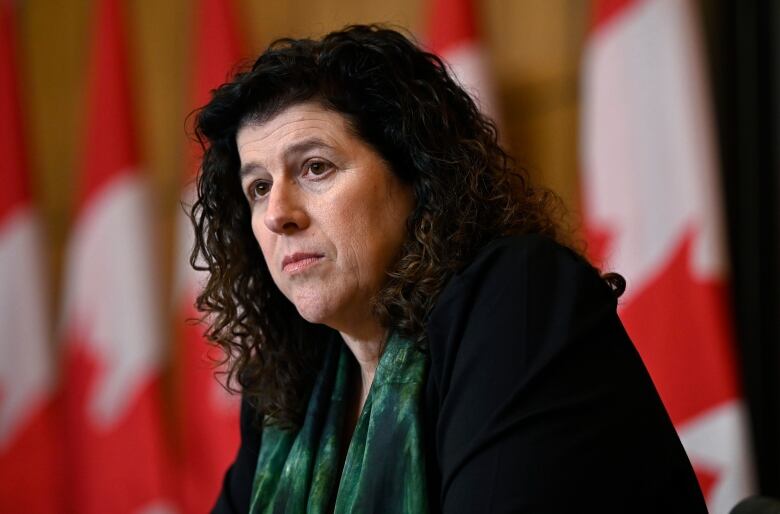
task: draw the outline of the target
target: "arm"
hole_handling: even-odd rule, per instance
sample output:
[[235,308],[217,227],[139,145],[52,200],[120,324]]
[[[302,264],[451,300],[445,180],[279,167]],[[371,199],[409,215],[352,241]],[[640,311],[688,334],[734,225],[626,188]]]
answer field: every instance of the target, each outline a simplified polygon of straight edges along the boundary
[[441,471],[441,506],[446,514],[474,512],[706,512],[692,469],[644,366],[616,316],[614,297],[592,268],[573,253],[540,236],[510,237],[493,244],[448,285],[431,317],[429,328],[433,379],[438,392],[438,420],[435,431],[438,466]]
[[221,492],[211,514],[240,514],[248,513],[250,501],[251,490],[258,457],[262,433],[261,429],[257,427],[258,414],[248,401],[242,398],[240,418],[241,432],[241,444],[234,462],[227,471],[224,478]]

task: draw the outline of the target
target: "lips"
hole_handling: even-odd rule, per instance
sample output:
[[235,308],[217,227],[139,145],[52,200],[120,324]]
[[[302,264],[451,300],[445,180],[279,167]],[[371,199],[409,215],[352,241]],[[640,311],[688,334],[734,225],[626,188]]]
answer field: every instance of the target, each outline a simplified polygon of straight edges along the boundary
[[282,270],[288,273],[292,273],[306,269],[314,265],[323,258],[323,254],[311,253],[295,253],[291,255],[285,256],[282,262]]

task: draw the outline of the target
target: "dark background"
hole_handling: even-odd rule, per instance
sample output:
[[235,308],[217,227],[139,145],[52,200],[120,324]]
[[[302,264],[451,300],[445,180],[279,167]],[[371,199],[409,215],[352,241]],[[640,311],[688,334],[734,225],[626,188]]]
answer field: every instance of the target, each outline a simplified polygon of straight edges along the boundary
[[710,0],[701,3],[705,21],[705,32],[713,81],[732,270],[732,295],[741,359],[741,372],[750,414],[760,493],[780,498],[780,349],[780,275],[777,270],[780,259],[780,211],[777,200],[780,193],[780,132],[780,106],[778,91],[780,83],[780,2],[753,0]]

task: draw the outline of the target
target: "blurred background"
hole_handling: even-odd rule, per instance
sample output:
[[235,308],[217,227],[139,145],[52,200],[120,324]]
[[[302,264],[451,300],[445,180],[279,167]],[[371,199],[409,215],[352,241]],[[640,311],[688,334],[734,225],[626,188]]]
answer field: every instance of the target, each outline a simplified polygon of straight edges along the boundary
[[202,512],[210,508],[237,445],[237,402],[214,385],[199,327],[186,323],[200,277],[185,270],[189,240],[182,217],[198,155],[187,135],[187,117],[240,62],[250,62],[276,37],[316,37],[351,23],[384,22],[400,27],[444,58],[499,126],[503,143],[534,178],[559,193],[594,262],[626,275],[629,289],[621,301],[621,316],[644,359],[691,458],[712,512],[726,512],[742,497],[755,493],[780,496],[780,316],[778,264],[780,238],[778,128],[780,3],[736,0],[324,0],[0,1],[0,171],[0,373],[0,512]]

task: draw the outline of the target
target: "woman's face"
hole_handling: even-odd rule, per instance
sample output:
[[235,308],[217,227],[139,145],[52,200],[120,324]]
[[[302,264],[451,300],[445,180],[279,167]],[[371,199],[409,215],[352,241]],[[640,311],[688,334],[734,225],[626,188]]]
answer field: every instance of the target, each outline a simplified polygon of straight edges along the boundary
[[242,127],[237,133],[237,144],[241,162],[241,184],[252,212],[252,228],[274,281],[283,294],[294,304],[303,318],[314,323],[323,323],[343,332],[365,323],[369,315],[369,301],[386,280],[386,272],[396,259],[406,234],[405,223],[413,207],[413,195],[411,189],[399,181],[379,155],[351,131],[344,117],[315,103],[295,104],[267,121]]

